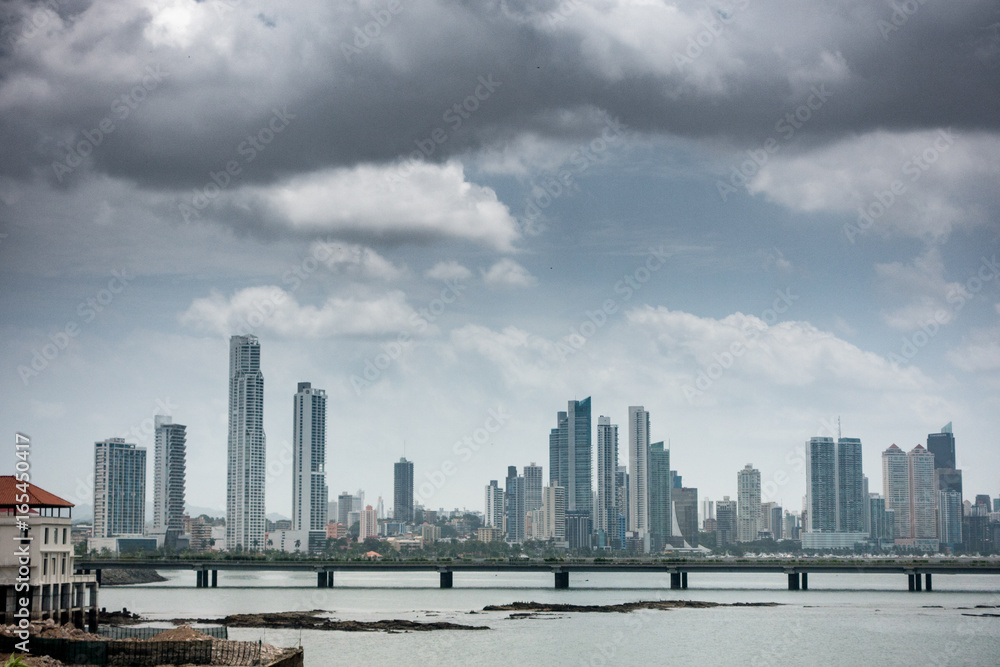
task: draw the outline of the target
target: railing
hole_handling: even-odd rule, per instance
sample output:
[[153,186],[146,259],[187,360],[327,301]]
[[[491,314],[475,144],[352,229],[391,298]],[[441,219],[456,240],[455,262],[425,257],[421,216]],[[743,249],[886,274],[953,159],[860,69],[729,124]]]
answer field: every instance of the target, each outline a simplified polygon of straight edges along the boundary
[[[69,664],[123,666],[149,666],[179,664],[209,665],[235,665],[242,666],[259,665],[261,657],[261,643],[218,640],[171,641],[153,642],[130,640],[88,641],[77,641],[58,638],[32,637],[29,642],[31,654],[48,656]],[[0,637],[0,652],[9,653],[15,651],[16,637]]]

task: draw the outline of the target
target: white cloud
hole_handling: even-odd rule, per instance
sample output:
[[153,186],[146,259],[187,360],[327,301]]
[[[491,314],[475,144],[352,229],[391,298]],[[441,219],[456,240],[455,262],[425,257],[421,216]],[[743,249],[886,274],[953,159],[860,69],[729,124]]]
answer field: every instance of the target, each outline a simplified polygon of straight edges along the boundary
[[179,319],[182,324],[199,331],[226,336],[238,333],[267,332],[290,338],[313,339],[331,336],[376,336],[410,330],[419,316],[406,302],[405,294],[395,290],[373,299],[365,300],[351,297],[343,298],[330,298],[320,307],[299,304],[292,294],[276,286],[260,286],[239,290],[228,299],[215,291],[208,297],[195,299]]
[[747,190],[795,210],[807,212],[830,211],[850,213],[853,219],[843,229],[850,241],[873,229],[938,240],[946,238],[955,227],[983,222],[985,209],[996,205],[998,201],[995,184],[1000,176],[1000,137],[987,134],[960,134],[945,129],[907,132],[875,131],[797,153],[775,153],[751,180]]
[[502,250],[510,250],[519,235],[516,222],[492,189],[465,181],[463,166],[454,160],[442,165],[406,162],[384,166],[362,165],[351,168],[332,169],[293,178],[281,184],[260,189],[259,193],[279,218],[298,229],[339,233],[381,234],[413,239],[446,238],[464,239]]
[[484,281],[489,287],[525,288],[534,286],[537,282],[536,278],[525,268],[511,259],[506,258],[497,262],[487,270],[482,271]]
[[467,268],[454,260],[447,260],[438,263],[425,272],[424,277],[435,280],[441,280],[466,281],[472,276],[472,272]]
[[405,272],[371,248],[359,245],[328,240],[314,242],[310,247],[310,255],[320,260],[332,273],[389,281],[395,280],[403,276]]
[[[962,370],[972,373],[984,371],[995,371],[1000,370],[1000,326],[987,329],[974,329],[961,346],[948,352],[947,357],[950,362]],[[1000,304],[996,304],[995,308],[1000,314]]]
[[914,330],[933,322],[941,324],[949,321],[954,313],[953,302],[970,298],[969,294],[962,283],[945,281],[944,273],[945,267],[937,248],[931,248],[908,264],[897,262],[875,265],[876,274],[879,278],[882,291],[895,301],[903,304],[882,312],[883,319],[888,326],[901,330]]

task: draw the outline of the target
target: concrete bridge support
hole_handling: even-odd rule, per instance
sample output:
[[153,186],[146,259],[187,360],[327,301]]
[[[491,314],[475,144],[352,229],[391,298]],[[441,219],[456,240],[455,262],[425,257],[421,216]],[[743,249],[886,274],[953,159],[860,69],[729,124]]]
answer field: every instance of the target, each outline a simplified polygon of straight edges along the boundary
[[688,587],[688,573],[686,572],[682,572],[681,575],[681,588],[683,589],[687,589]]
[[451,589],[453,586],[453,572],[449,570],[441,570],[440,573],[440,588],[445,589]]
[[328,585],[328,581],[327,576],[325,572],[317,572],[317,588],[326,588]]
[[569,589],[569,572],[562,571],[558,571],[554,573],[555,581],[555,589]]
[[804,572],[801,575],[801,590],[808,590],[808,573]]
[[788,582],[788,590],[800,590],[800,578],[799,573],[795,572],[787,572]]
[[908,591],[912,592],[916,590],[915,585],[915,576],[917,575],[912,574],[908,574]]
[[681,589],[681,573],[677,572],[670,572],[670,587],[672,590]]
[[932,590],[932,581],[930,572],[925,574],[926,582],[926,590],[929,592],[933,591]]

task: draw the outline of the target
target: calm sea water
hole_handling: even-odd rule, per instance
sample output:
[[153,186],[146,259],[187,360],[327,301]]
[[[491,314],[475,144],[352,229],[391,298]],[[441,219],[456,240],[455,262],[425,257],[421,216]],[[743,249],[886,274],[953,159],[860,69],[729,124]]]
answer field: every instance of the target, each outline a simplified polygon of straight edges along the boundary
[[[554,590],[552,574],[456,573],[453,590],[440,590],[437,573],[337,573],[334,589],[315,589],[315,575],[279,573],[219,573],[219,589],[196,589],[192,572],[167,572],[167,583],[101,589],[101,605],[113,609],[127,608],[157,620],[179,617],[219,617],[232,613],[323,609],[340,620],[410,619],[439,620],[492,627],[482,632],[442,631],[391,634],[280,630],[230,629],[230,637],[305,648],[305,664],[314,667],[337,664],[388,665],[608,665],[617,664],[788,665],[1000,665],[1000,617],[969,617],[962,614],[1000,613],[1000,609],[974,609],[975,605],[1000,605],[1000,576],[935,575],[933,592],[908,593],[905,575],[809,575],[809,591],[790,592],[782,574],[690,574],[688,590],[671,591],[667,574],[571,574],[570,590]],[[634,612],[627,614],[587,613],[554,614],[535,619],[509,620],[507,613],[481,611],[485,605],[521,601],[605,604],[654,599],[683,599],[722,602],[779,602],[782,607],[728,607]]]

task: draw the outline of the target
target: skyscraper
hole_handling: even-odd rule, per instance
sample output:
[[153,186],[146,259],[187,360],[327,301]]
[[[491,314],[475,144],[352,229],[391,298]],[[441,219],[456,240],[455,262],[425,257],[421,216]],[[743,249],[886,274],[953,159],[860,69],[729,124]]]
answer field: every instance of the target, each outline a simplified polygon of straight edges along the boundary
[[[953,548],[962,542],[962,509],[963,494],[962,471],[955,468],[956,462],[955,440],[951,422],[942,427],[940,433],[927,434],[927,450],[934,455],[935,488],[937,492],[937,536],[941,544]],[[954,507],[957,498],[958,510]]]
[[349,515],[353,510],[353,505],[354,497],[349,492],[345,491],[338,496],[338,514],[337,521],[343,526],[345,530],[350,528]]
[[185,425],[173,424],[170,416],[156,415],[154,419],[155,433],[154,458],[154,489],[153,534],[169,534],[168,543],[184,532],[185,496],[185,461],[186,429]]
[[394,464],[394,498],[393,517],[395,521],[409,524],[413,522],[414,516],[413,484],[414,474],[413,461],[407,461],[404,457]]
[[525,481],[525,508],[526,512],[540,509],[542,505],[543,471],[543,467],[531,462],[531,464],[523,467],[523,474]]
[[557,485],[551,485],[543,488],[543,502],[544,532],[545,538],[558,542],[566,542],[566,500],[565,489]]
[[910,537],[915,540],[936,540],[937,491],[935,487],[934,466],[934,455],[921,445],[917,446],[907,454],[910,490]]
[[649,521],[648,468],[650,423],[649,414],[642,406],[629,406],[629,469],[630,480],[629,501],[629,531],[634,532],[641,537],[649,531]]
[[504,524],[504,489],[499,487],[497,480],[491,480],[489,485],[485,488],[485,502],[484,525],[496,527],[502,529]]
[[688,547],[698,547],[698,488],[683,487],[672,491],[672,500],[674,507],[674,511],[681,537]]
[[[615,476],[616,492],[616,506],[620,519],[624,519],[625,523],[625,529],[628,530],[629,513],[630,483],[630,479],[627,466],[622,465],[617,467]],[[624,546],[620,544],[619,547]]]
[[293,476],[292,531],[309,531],[309,551],[321,549],[325,542],[325,529],[327,521],[328,490],[325,475],[326,413],[326,394],[324,390],[312,388],[310,382],[299,382],[293,404]]
[[753,468],[752,464],[748,464],[738,472],[738,503],[737,526],[737,542],[746,542],[755,541],[758,539],[761,502],[761,486],[759,470]]
[[813,437],[805,444],[807,493],[806,497],[807,523],[802,538],[804,548],[851,548],[858,542],[866,540],[869,532],[867,528],[868,503],[862,466],[862,442],[856,438],[840,438],[836,441],[828,437]]
[[377,521],[377,515],[376,511],[371,505],[367,505],[365,509],[361,511],[359,522],[359,541],[363,542],[365,539],[377,537],[378,526]]
[[882,453],[883,491],[886,510],[893,510],[894,526],[894,534],[896,539],[905,539],[910,537],[910,497],[909,466],[906,454],[897,445],[893,444]]
[[927,445],[926,449],[934,455],[934,462],[935,468],[956,469],[956,460],[955,439],[951,422],[942,427],[940,433],[928,434],[927,439]]
[[557,413],[557,427],[550,431],[550,485],[563,486],[566,490],[567,511],[583,511],[591,513],[593,500],[592,491],[591,401],[589,397],[581,401],[568,401],[568,411]]
[[670,471],[670,454],[669,449],[664,448],[664,442],[650,444],[648,454],[648,529],[650,537],[650,551],[655,552],[662,551],[668,542],[672,534],[672,487]]
[[525,520],[526,516],[525,503],[525,478],[517,474],[517,466],[509,466],[504,497],[506,506],[506,540],[511,543],[522,543],[525,538]]
[[265,509],[266,444],[263,426],[263,396],[264,382],[260,367],[260,348],[258,339],[251,335],[233,335],[230,340],[228,465],[227,470],[227,499],[226,544],[228,551],[264,549]]
[[610,542],[616,539],[618,524],[618,515],[616,485],[616,475],[618,467],[618,425],[612,425],[609,417],[600,416],[598,421],[597,438],[597,503],[595,529],[603,533]]
[[94,515],[93,536],[104,538],[122,535],[140,535],[144,533],[145,515],[145,493],[146,449],[126,442],[121,438],[111,438],[95,444]]
[[732,543],[736,540],[737,532],[737,502],[730,500],[729,496],[724,496],[722,500],[716,501],[715,506],[717,533],[717,546],[721,547]]

